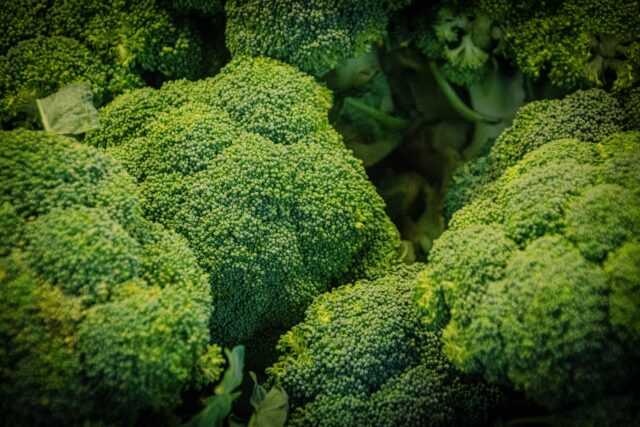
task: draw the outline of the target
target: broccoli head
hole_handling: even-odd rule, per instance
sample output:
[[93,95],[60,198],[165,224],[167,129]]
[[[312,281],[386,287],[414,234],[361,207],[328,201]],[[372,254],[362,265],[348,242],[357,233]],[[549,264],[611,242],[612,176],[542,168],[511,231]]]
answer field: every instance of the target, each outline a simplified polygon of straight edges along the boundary
[[626,90],[637,84],[640,64],[640,41],[637,30],[640,26],[640,7],[637,2],[632,0],[619,1],[605,0],[566,0],[555,4],[551,2],[541,5],[537,4],[518,19],[513,21],[505,30],[507,41],[519,68],[524,72],[536,78],[545,74],[554,85],[571,89],[587,85],[592,86],[605,86],[618,90]]
[[399,242],[398,232],[384,212],[384,204],[369,181],[360,161],[355,159],[329,124],[327,116],[331,98],[327,90],[293,67],[265,58],[233,60],[217,77],[198,82],[177,81],[168,83],[158,91],[144,89],[123,95],[103,110],[104,126],[86,138],[92,143],[105,146],[137,180],[142,193],[145,216],[183,235],[210,276],[216,307],[212,324],[216,340],[231,345],[251,338],[265,325],[287,328],[301,318],[304,309],[314,296],[329,289],[335,281],[384,268],[394,256]]
[[348,59],[359,56],[370,51],[371,43],[381,40],[385,34],[390,15],[395,11],[409,4],[411,0],[367,1],[354,2],[350,0],[343,0],[336,2],[321,0],[306,2],[286,0],[253,0],[249,1],[233,0],[226,2],[225,8],[227,17],[226,43],[233,56],[268,56],[295,65],[304,71],[319,77],[343,64]]
[[427,270],[421,277],[417,293],[425,323],[443,327],[444,353],[463,371],[484,374],[488,380],[522,389],[532,400],[559,411],[629,393],[638,373],[633,367],[638,351],[636,324],[640,309],[637,298],[640,230],[640,181],[637,171],[640,166],[640,132],[614,133],[595,144],[590,140],[565,139],[549,142],[527,153],[490,185],[490,190],[454,214],[450,228],[434,244]]
[[126,424],[134,422],[141,413],[166,413],[180,403],[180,392],[188,387],[204,385],[217,379],[223,363],[219,346],[209,346],[209,323],[212,301],[207,279],[182,237],[142,218],[138,193],[133,180],[109,157],[68,138],[35,131],[17,130],[0,134],[0,235],[4,237],[0,255],[0,365],[0,412],[4,421],[11,424],[66,425],[95,420]]
[[486,73],[495,50],[498,48],[502,33],[498,30],[496,22],[481,8],[471,2],[452,2],[444,1],[437,5],[422,6],[415,17],[415,41],[417,48],[431,60],[440,65],[443,76],[448,80],[460,86],[469,86],[480,81]]
[[101,147],[120,144],[132,138],[143,136],[146,132],[145,123],[150,122],[159,114],[170,112],[186,103],[200,103],[222,110],[244,130],[255,133],[280,144],[289,144],[313,139],[318,144],[340,147],[344,145],[339,135],[329,124],[328,115],[333,99],[330,91],[316,82],[313,78],[293,67],[269,58],[238,58],[226,65],[215,77],[193,82],[182,80],[167,82],[157,91],[150,88],[144,88],[124,94],[102,109],[101,114],[102,127],[86,136],[88,143]]
[[[487,154],[466,164],[455,174],[445,202],[445,214],[447,218],[463,206],[472,202],[491,189],[491,183],[504,173],[507,168],[513,165],[527,153],[551,141],[566,138],[574,138],[587,142],[598,142],[608,135],[625,130],[624,111],[618,99],[601,89],[578,90],[560,100],[554,99],[537,100],[524,105],[517,111],[513,124],[500,135]],[[578,148],[581,152],[587,148]]]
[[503,397],[500,390],[458,372],[446,359],[441,349],[439,330],[426,330],[421,323],[419,312],[413,301],[413,287],[417,273],[424,267],[420,263],[409,267],[398,267],[371,280],[361,280],[317,297],[306,312],[305,320],[282,336],[278,345],[283,355],[278,363],[268,370],[273,380],[285,388],[290,398],[291,408],[290,425],[338,426],[345,425],[374,426],[421,425],[483,425],[490,421]]

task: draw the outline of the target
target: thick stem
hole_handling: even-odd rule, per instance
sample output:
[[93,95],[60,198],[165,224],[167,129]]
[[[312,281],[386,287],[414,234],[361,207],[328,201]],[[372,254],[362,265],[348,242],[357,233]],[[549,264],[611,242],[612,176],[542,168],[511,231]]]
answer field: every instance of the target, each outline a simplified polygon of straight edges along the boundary
[[438,85],[453,108],[464,118],[477,123],[496,124],[500,122],[500,119],[482,114],[475,111],[470,108],[463,102],[449,83],[442,74],[434,62],[430,60],[429,65],[430,69]]
[[384,126],[390,129],[401,132],[406,128],[408,121],[404,119],[398,118],[387,114],[363,102],[351,97],[344,98],[345,103],[363,113],[374,119]]

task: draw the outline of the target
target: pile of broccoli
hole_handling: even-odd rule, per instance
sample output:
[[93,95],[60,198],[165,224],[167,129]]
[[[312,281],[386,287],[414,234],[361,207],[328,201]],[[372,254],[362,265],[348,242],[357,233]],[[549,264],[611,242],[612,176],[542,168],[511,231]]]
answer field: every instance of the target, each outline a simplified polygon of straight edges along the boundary
[[640,124],[640,5],[639,1],[373,0],[109,0],[0,1],[0,425],[143,426],[421,426],[520,425],[615,426],[640,424]]

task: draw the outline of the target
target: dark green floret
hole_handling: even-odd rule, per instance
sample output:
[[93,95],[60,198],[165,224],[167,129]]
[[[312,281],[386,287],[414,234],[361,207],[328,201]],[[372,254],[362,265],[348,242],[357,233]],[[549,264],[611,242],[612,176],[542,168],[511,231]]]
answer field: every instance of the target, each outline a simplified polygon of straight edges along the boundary
[[317,297],[307,310],[305,320],[281,337],[279,348],[283,355],[280,361],[270,369],[273,380],[282,385],[290,396],[292,407],[290,425],[338,426],[342,425],[383,426],[408,425],[483,425],[490,421],[502,397],[500,390],[458,372],[446,359],[441,349],[440,332],[427,330],[422,326],[419,313],[413,302],[413,289],[416,275],[423,267],[417,264],[411,267],[401,267],[375,279],[358,281]]
[[[640,308],[636,297],[638,285],[640,202],[637,171],[640,166],[640,134],[636,132],[614,133],[594,145],[593,140],[563,139],[546,143],[525,154],[489,185],[487,191],[453,215],[450,228],[435,243],[426,272],[422,275],[417,294],[425,323],[436,326],[446,324],[443,333],[444,352],[463,372],[483,374],[488,381],[509,385],[526,393],[527,397],[561,414],[570,413],[582,423],[596,423],[600,412],[589,410],[594,405],[604,405],[617,396],[638,399],[632,388],[639,374],[634,367],[638,353],[636,322]],[[636,415],[625,405],[627,412],[620,416],[628,422]]]
[[369,181],[360,162],[345,148],[340,137],[329,124],[327,115],[331,104],[331,93],[307,75],[290,66],[267,58],[243,58],[234,60],[215,77],[198,82],[176,81],[167,83],[158,91],[143,89],[123,95],[102,110],[104,127],[88,135],[87,142],[107,148],[137,180],[143,198],[142,205],[146,218],[159,222],[183,235],[196,255],[199,263],[209,274],[216,307],[212,324],[215,339],[229,345],[240,343],[255,336],[263,328],[287,328],[300,319],[311,299],[341,280],[385,268],[394,256],[399,243],[396,229],[384,212],[384,204]]
[[79,424],[97,419],[118,424],[133,424],[142,413],[167,414],[180,403],[180,392],[188,387],[200,387],[217,379],[223,363],[219,346],[209,346],[209,319],[213,308],[208,280],[182,237],[144,219],[134,182],[113,159],[73,140],[37,131],[17,130],[0,134],[0,233],[4,240],[0,250],[0,402],[0,412],[4,422],[17,425],[58,425]]
[[267,56],[292,64],[313,75],[320,76],[337,67],[347,60],[370,51],[372,42],[380,41],[385,34],[391,13],[409,4],[410,0],[373,1],[371,0],[356,2],[345,0],[334,2],[326,0],[317,0],[305,2],[286,0],[232,0],[226,2],[225,9],[227,17],[226,43],[233,56]]

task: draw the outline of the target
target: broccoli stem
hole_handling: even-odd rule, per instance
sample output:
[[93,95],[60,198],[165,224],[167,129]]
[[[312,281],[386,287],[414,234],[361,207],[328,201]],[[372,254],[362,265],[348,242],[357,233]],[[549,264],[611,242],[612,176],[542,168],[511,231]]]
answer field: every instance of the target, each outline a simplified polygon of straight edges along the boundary
[[348,105],[369,116],[388,128],[397,131],[403,131],[406,127],[408,123],[408,120],[392,116],[381,111],[355,98],[348,97],[343,100]]
[[402,138],[383,138],[385,139],[380,139],[371,144],[350,140],[345,141],[348,148],[353,151],[354,155],[362,161],[365,167],[370,167],[376,164],[386,157],[402,142]]
[[479,113],[471,109],[463,102],[449,83],[442,74],[434,62],[430,60],[429,67],[438,85],[453,108],[464,118],[477,123],[496,124],[500,122],[501,119]]

